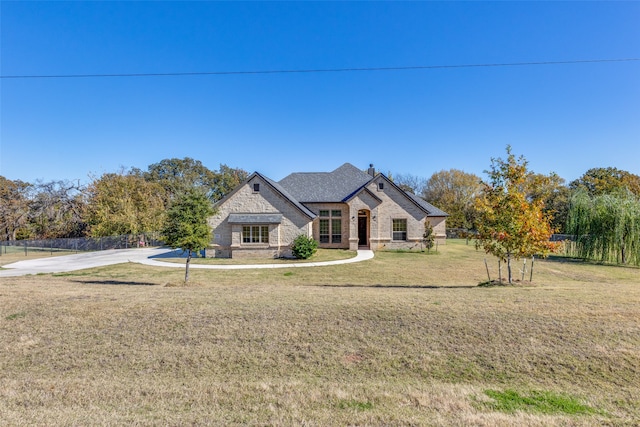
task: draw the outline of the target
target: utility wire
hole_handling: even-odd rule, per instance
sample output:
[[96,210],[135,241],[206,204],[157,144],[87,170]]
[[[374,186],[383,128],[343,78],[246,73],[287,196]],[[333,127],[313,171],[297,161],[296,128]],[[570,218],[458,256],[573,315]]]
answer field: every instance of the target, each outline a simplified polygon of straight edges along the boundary
[[346,72],[381,71],[429,70],[434,69],[445,69],[468,68],[491,67],[533,66],[546,65],[576,64],[599,63],[622,62],[640,61],[640,58],[626,58],[624,59],[603,59],[560,61],[526,62],[506,63],[496,63],[449,65],[413,66],[387,67],[338,68],[318,69],[282,70],[227,71],[197,72],[146,73],[125,73],[103,74],[71,74],[49,75],[16,75],[0,76],[0,79],[70,78],[93,78],[116,77],[157,77],[180,76],[237,75],[280,74],[305,73],[323,73]]

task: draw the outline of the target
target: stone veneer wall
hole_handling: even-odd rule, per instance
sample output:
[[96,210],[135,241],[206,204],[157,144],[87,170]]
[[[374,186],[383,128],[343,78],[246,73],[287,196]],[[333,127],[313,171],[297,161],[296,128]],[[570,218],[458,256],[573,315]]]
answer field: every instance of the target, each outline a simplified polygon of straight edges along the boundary
[[[311,220],[294,205],[282,197],[267,183],[257,175],[245,184],[233,192],[230,197],[217,206],[218,212],[208,220],[213,232],[213,238],[212,243],[206,252],[206,256],[223,258],[252,257],[266,257],[270,258],[291,256],[291,244],[298,235],[303,234],[310,236],[312,231]],[[269,243],[242,243],[242,224],[228,224],[228,217],[230,213],[281,213],[283,217],[281,224],[250,224],[254,225],[269,225]],[[260,184],[260,192],[254,192],[253,188],[254,183]]]
[[346,203],[306,203],[305,206],[315,214],[318,215],[318,218],[314,219],[312,228],[313,232],[312,237],[319,242],[319,217],[320,210],[341,210],[341,243],[336,244],[332,243],[319,243],[319,247],[323,248],[342,249],[349,249],[349,212],[350,214],[349,207]]
[[[423,210],[418,207],[415,203],[406,197],[396,188],[381,177],[379,177],[366,186],[369,191],[383,202],[378,202],[366,192],[362,192],[350,202],[352,209],[356,216],[359,209],[366,209],[370,210],[369,223],[369,241],[371,250],[390,249],[415,249],[420,248],[424,227],[424,221],[429,220],[434,228],[434,233],[439,242],[444,243],[446,239],[445,227],[446,217],[431,217],[427,218]],[[392,219],[407,219],[407,241],[392,241]],[[357,247],[357,223],[354,231],[352,226],[352,248],[354,240]],[[378,187],[378,182],[383,182],[384,186],[382,190]]]

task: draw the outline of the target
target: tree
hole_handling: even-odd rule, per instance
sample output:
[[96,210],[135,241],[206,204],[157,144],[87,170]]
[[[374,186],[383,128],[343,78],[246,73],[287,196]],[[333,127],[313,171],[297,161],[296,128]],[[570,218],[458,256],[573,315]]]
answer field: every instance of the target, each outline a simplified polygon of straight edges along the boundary
[[83,216],[85,208],[85,203],[80,185],[72,181],[52,181],[50,182],[37,182],[34,186],[34,192],[29,205],[29,226],[35,237],[44,239],[78,237],[82,236],[85,232],[86,224]]
[[424,232],[422,236],[422,242],[425,246],[427,248],[427,252],[429,253],[431,248],[434,246],[435,238],[433,227],[429,221],[430,220],[426,219],[425,222]]
[[477,226],[478,232],[476,246],[506,262],[508,271],[508,282],[512,283],[511,260],[538,255],[545,256],[557,249],[557,244],[549,241],[553,230],[550,224],[550,215],[543,213],[543,200],[528,200],[526,196],[527,162],[521,155],[517,160],[511,151],[511,147],[507,146],[507,160],[491,158],[491,170],[487,172],[490,181],[483,184],[483,190],[480,197],[475,201],[479,215]]
[[185,283],[187,283],[189,278],[189,267],[193,252],[201,250],[207,247],[211,239],[211,230],[207,220],[214,212],[213,208],[209,199],[202,191],[191,187],[176,199],[168,211],[164,228],[162,232],[165,243],[173,248],[180,248],[187,252],[187,258],[185,270]]
[[213,186],[210,191],[210,197],[213,202],[217,201],[221,199],[241,183],[247,179],[249,175],[245,170],[238,168],[232,168],[224,164],[221,164],[218,172],[217,172],[213,182]]
[[126,173],[107,173],[95,180],[87,187],[87,219],[90,234],[95,237],[128,234],[139,234],[159,230],[162,226],[165,212],[164,197],[164,190],[159,184],[147,181],[142,176]]
[[469,229],[473,228],[475,215],[474,206],[474,200],[482,189],[480,177],[474,174],[469,173],[456,169],[444,170],[434,173],[427,181],[421,196],[426,200],[449,214],[447,221],[447,228],[460,228]]
[[527,200],[540,200],[544,203],[543,212],[551,217],[551,224],[553,229],[561,233],[565,231],[569,206],[569,200],[571,191],[565,183],[565,180],[553,172],[547,175],[531,173],[527,175],[526,184]]
[[612,167],[605,168],[594,168],[590,169],[583,175],[569,184],[570,189],[574,190],[582,189],[586,190],[588,194],[594,196],[629,191],[635,195],[640,197],[640,176]]
[[192,188],[199,188],[206,192],[213,188],[216,176],[215,172],[209,169],[198,160],[187,157],[183,159],[173,158],[169,159],[165,159],[148,167],[148,172],[143,175],[150,181],[158,183],[165,189],[166,198],[169,205],[173,198],[178,197]]
[[27,233],[30,195],[29,194],[33,187],[31,184],[18,180],[12,181],[0,175],[0,240],[15,240],[22,234]]
[[148,167],[148,171],[142,175],[148,180],[159,183],[166,190],[166,206],[170,205],[172,200],[192,188],[200,189],[213,201],[217,201],[248,177],[248,173],[242,169],[229,167],[221,163],[219,171],[209,169],[198,160],[187,157],[182,159],[177,158],[165,159]]
[[412,194],[418,195],[422,194],[425,188],[426,184],[426,179],[422,177],[416,176],[409,174],[395,174],[393,181],[398,186],[403,190]]
[[572,195],[569,212],[568,232],[574,236],[576,248],[575,255],[582,258],[616,263],[640,265],[640,199],[629,192],[625,194],[613,194],[589,195],[587,191],[582,190]]

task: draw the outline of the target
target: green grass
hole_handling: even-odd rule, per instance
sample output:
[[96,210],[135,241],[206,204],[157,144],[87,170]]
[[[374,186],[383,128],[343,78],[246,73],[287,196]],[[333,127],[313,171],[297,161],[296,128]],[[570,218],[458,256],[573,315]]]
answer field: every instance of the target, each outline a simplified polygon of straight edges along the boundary
[[579,415],[594,414],[598,412],[594,409],[582,403],[577,399],[571,396],[547,391],[530,391],[525,396],[513,390],[498,391],[496,390],[485,390],[484,393],[493,400],[490,402],[483,402],[483,406],[491,409],[508,413],[513,413],[519,411],[546,414],[556,414]]
[[[269,264],[291,263],[295,264],[300,263],[310,263],[330,261],[352,258],[356,256],[356,251],[345,250],[341,249],[319,249],[314,255],[308,259],[304,259],[281,258],[276,259],[270,258],[245,258],[239,259],[217,258],[192,258],[191,264],[218,265]],[[185,264],[186,258],[182,257],[176,257],[174,258],[163,258],[161,261]]]
[[353,400],[340,400],[337,405],[339,409],[352,409],[356,410],[361,411],[369,410],[373,408],[373,404],[368,401],[360,401],[351,399]]
[[5,317],[5,320],[13,320],[21,318],[26,316],[26,313],[24,312],[17,312],[19,313],[14,313]]

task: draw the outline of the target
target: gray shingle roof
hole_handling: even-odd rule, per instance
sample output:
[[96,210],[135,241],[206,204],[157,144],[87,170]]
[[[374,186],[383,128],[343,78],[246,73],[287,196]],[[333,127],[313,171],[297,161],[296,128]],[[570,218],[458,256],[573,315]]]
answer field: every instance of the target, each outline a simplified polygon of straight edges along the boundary
[[432,217],[445,216],[450,216],[445,212],[432,205],[420,197],[410,193],[406,191],[406,194],[424,209],[428,212],[428,216]]
[[258,176],[262,179],[269,185],[272,187],[297,208],[311,219],[313,219],[317,216],[305,206],[293,197],[281,186],[276,182],[257,172],[253,172],[245,181],[245,182],[239,185],[233,190],[227,194],[220,200],[213,204],[215,208],[225,203],[242,187],[251,181],[254,177]]
[[228,223],[249,224],[280,224],[282,221],[283,215],[274,213],[261,213],[253,214],[249,213],[241,214],[235,214],[231,213],[233,214],[229,214]]
[[[307,173],[293,173],[284,178],[280,182],[276,182],[257,172],[251,175],[244,183],[248,182],[255,176],[259,176],[302,212],[312,219],[317,216],[307,208],[303,203],[345,202],[366,186],[374,177],[350,164],[346,163],[331,172]],[[408,192],[403,193],[430,216],[449,216],[446,212],[442,211],[421,198]],[[240,186],[215,204],[223,204]],[[400,191],[403,191],[381,173],[376,175],[383,178]],[[249,222],[253,219],[257,220],[258,218],[244,218],[243,222]],[[270,218],[269,221],[275,221],[277,218]],[[267,218],[259,218],[263,220]]]
[[373,178],[368,174],[348,163],[347,162],[332,172],[306,173],[293,173],[279,181],[280,186],[286,191],[295,199],[303,203],[308,202],[342,202]]
[[277,182],[274,181],[267,177],[256,172],[256,174],[260,176],[263,179],[270,185],[279,192],[299,209],[312,219],[317,216],[305,206],[297,199],[291,195],[287,189],[282,186]]

